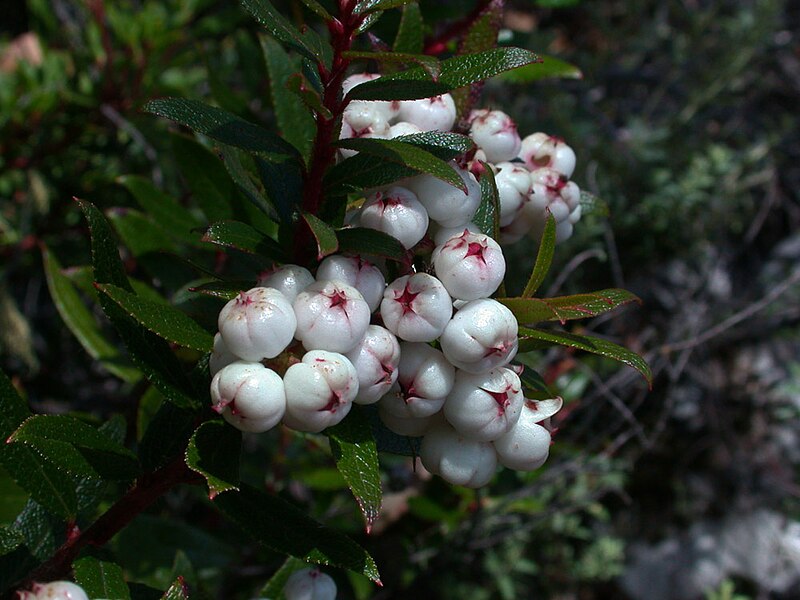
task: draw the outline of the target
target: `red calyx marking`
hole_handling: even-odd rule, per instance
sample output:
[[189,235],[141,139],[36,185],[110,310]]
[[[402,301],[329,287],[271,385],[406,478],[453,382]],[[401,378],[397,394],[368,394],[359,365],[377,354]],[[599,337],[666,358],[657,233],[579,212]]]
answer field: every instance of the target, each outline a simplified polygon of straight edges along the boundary
[[330,306],[331,308],[345,305],[347,301],[347,297],[341,290],[335,289],[332,295],[329,296],[331,302]]
[[381,368],[385,376],[378,382],[391,382],[391,378],[395,370],[389,365],[381,363]]
[[404,315],[410,312],[414,312],[414,311],[411,305],[415,299],[419,294],[419,292],[415,293],[410,291],[409,285],[406,285],[402,292],[399,295],[395,294],[395,301],[399,303],[403,309],[403,313]]
[[484,388],[479,388],[494,399],[498,407],[498,415],[504,414],[505,410],[510,403],[509,396],[509,390],[511,390],[511,386],[509,384],[504,391],[498,392],[488,390]]
[[400,395],[406,404],[413,398],[419,397],[416,393],[414,386],[413,381],[407,385],[400,381],[397,382],[400,388]]
[[332,390],[330,398],[327,405],[320,409],[322,411],[327,411],[335,413],[338,408],[340,404],[340,397],[338,393]]
[[485,264],[485,260],[484,255],[486,249],[486,245],[480,242],[469,242],[467,252],[465,258],[467,257],[476,256],[478,260]]
[[240,292],[236,299],[236,305],[243,305],[247,306],[253,303],[253,299],[250,296],[243,292]]
[[493,347],[487,348],[484,357],[495,355],[501,355],[507,352],[510,346],[509,342],[503,341]]

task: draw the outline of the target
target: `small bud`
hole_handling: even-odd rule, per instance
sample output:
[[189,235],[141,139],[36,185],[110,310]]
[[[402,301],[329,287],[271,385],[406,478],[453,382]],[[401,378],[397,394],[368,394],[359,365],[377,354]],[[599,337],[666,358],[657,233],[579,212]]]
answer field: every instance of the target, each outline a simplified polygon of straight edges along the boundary
[[452,300],[440,280],[423,272],[398,278],[387,287],[379,310],[386,328],[403,340],[414,342],[425,342],[432,341],[440,336],[452,315]]
[[452,484],[475,488],[488,484],[494,475],[497,463],[496,453],[491,443],[472,440],[460,435],[449,424],[438,424],[424,435],[420,450],[420,458],[424,467],[433,474],[437,474]]
[[479,148],[483,150],[488,161],[494,163],[511,160],[517,156],[521,148],[521,142],[516,125],[510,117],[502,111],[482,109],[472,112],[470,120],[471,124],[469,135],[475,142]]
[[242,359],[255,362],[267,358],[273,358],[285,350],[295,334],[297,322],[290,302],[278,290],[271,288],[257,287],[240,294],[224,306],[219,315],[218,322],[219,331],[228,350]]
[[307,350],[319,349],[334,352],[348,352],[356,346],[365,333],[370,321],[370,309],[360,292],[346,283],[321,280],[309,286],[298,295],[294,303],[294,311],[297,318],[296,336]]
[[400,346],[398,340],[391,332],[384,328],[376,325],[370,325],[358,346],[345,355],[353,365],[358,375],[359,385],[359,391],[353,401],[358,404],[373,404],[386,394],[397,379],[400,356]]
[[286,412],[284,416],[284,424],[296,430],[317,433],[340,422],[349,412],[359,389],[358,374],[350,361],[341,354],[319,350],[314,350],[305,354],[300,362],[289,367],[284,376],[283,381],[286,391]]
[[258,281],[258,286],[274,288],[279,291],[292,303],[298,294],[315,281],[314,277],[309,270],[297,265],[290,264],[286,264],[261,274]]
[[432,255],[432,261],[437,276],[452,297],[464,300],[472,300],[488,297],[497,290],[505,275],[506,267],[505,261],[500,245],[490,237],[481,233],[476,234],[465,231],[462,235],[450,238],[446,243],[436,248]]
[[447,359],[455,366],[471,373],[483,373],[506,364],[512,360],[518,350],[518,324],[513,314],[508,308],[496,301],[489,299],[481,299],[468,302],[463,308],[459,309],[445,329],[440,339],[442,351]]
[[429,223],[428,213],[412,191],[400,186],[394,186],[384,190],[379,190],[369,195],[361,209],[359,216],[359,224],[364,227],[379,230],[398,239],[405,248],[409,249],[419,242],[424,236]]
[[295,572],[287,579],[283,589],[283,594],[286,600],[335,600],[337,592],[337,588],[333,579],[328,575],[322,572],[317,568],[306,568]]
[[261,433],[273,428],[283,418],[286,407],[286,400],[283,382],[278,374],[259,363],[237,361],[221,369],[212,379],[210,393],[214,410],[233,426],[243,431]]
[[429,218],[444,227],[454,227],[463,225],[472,220],[480,204],[481,197],[480,186],[474,176],[468,171],[459,167],[454,162],[450,164],[460,176],[466,187],[467,193],[431,175],[424,174],[405,180],[405,186],[415,193],[419,201],[428,212]]
[[440,131],[447,132],[452,130],[456,117],[456,109],[454,101],[450,94],[421,99],[401,101],[398,116],[399,120],[414,124],[424,131]]

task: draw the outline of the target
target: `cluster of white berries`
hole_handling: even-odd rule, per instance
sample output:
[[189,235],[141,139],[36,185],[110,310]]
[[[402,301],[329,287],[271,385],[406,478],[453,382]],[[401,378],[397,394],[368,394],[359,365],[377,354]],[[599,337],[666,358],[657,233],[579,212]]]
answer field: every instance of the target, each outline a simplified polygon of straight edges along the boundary
[[[409,249],[428,233],[438,244],[458,229],[478,230],[469,221],[474,215],[479,199],[475,178],[467,174],[481,175],[487,163],[495,175],[500,205],[500,243],[514,243],[530,233],[535,239],[540,237],[549,213],[555,218],[557,243],[568,239],[581,216],[580,189],[570,178],[575,168],[576,158],[572,149],[561,139],[539,132],[520,139],[515,122],[503,111],[481,109],[472,111],[465,125],[478,149],[473,160],[460,169],[456,167],[469,191],[466,197],[444,182],[429,176],[418,177],[370,194],[359,214],[353,216],[352,224],[378,229],[396,237]],[[434,97],[410,101],[351,101],[343,114],[341,138],[391,138],[428,131],[451,131],[456,124],[456,107],[449,93]],[[359,84],[379,78],[378,74],[355,74],[345,80],[342,91],[346,93]],[[356,151],[344,149],[341,155],[346,158]]]
[[[221,310],[210,367],[213,408],[242,431],[263,432],[281,423],[298,431],[317,433],[342,421],[354,404],[375,405],[385,426],[399,435],[421,437],[420,457],[425,468],[453,483],[477,488],[489,482],[499,464],[518,470],[537,469],[549,455],[550,433],[540,423],[559,410],[560,400],[535,401],[524,399],[519,368],[511,365],[518,348],[518,325],[513,312],[492,297],[504,279],[507,264],[498,242],[471,223],[481,201],[480,185],[470,168],[453,164],[465,187],[460,190],[430,175],[418,175],[385,189],[371,191],[350,223],[386,232],[410,250],[427,236],[435,248],[427,259],[387,284],[383,270],[359,256],[334,255],[323,259],[315,273],[296,265],[283,265],[261,276],[257,287],[241,293]],[[522,220],[534,227],[533,205],[567,219],[557,225],[563,237],[577,201],[577,188],[555,169],[572,172],[575,157],[567,146],[546,136],[536,146],[520,140],[510,119],[498,111],[477,111],[471,121],[471,135],[487,159],[496,163],[504,236]],[[389,137],[394,129],[405,132],[453,128],[456,107],[448,94],[411,102],[351,102],[344,116],[342,135]],[[348,78],[344,89],[375,77],[359,75]],[[520,155],[536,169],[505,161]]]
[[34,583],[31,591],[17,591],[17,600],[89,600],[88,596],[84,590],[76,584],[68,581],[56,581],[48,583]]

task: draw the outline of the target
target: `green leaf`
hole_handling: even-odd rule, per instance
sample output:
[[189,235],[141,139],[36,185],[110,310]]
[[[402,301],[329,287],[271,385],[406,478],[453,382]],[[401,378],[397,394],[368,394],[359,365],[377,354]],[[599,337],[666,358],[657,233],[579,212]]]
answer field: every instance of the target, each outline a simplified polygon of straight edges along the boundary
[[557,394],[548,386],[541,374],[533,368],[526,366],[520,375],[520,379],[522,384],[525,389],[525,394],[526,398],[536,397],[538,399],[554,398]]
[[397,239],[383,232],[363,227],[354,227],[336,230],[339,252],[363,256],[370,255],[390,259],[407,265],[410,260],[410,254]]
[[156,115],[170,119],[225,144],[279,159],[296,156],[296,149],[276,135],[251,122],[242,119],[221,109],[193,100],[182,98],[164,98],[150,101],[144,106],[144,110]]
[[[70,477],[42,458],[29,448],[13,444],[3,443],[0,447],[0,462],[11,477],[18,485],[29,493],[34,500],[53,513],[66,519],[74,517],[77,511],[77,495],[75,489],[75,483]],[[31,415],[26,403],[19,395],[8,377],[0,370],[0,438],[4,441]]]
[[300,155],[306,158],[310,156],[316,130],[315,120],[303,103],[297,102],[297,96],[286,87],[290,78],[299,71],[299,64],[283,50],[282,46],[273,38],[266,36],[261,36],[261,44],[271,84],[270,90],[279,133],[299,151]]
[[76,582],[82,587],[91,600],[97,599],[130,600],[131,595],[123,576],[122,568],[115,563],[103,561],[87,556],[72,563]]
[[343,568],[362,574],[376,582],[380,582],[378,571],[373,559],[365,550],[346,536],[315,521],[304,511],[275,496],[261,492],[249,486],[243,485],[240,491],[223,494],[217,497],[215,503],[225,515],[255,539],[272,550],[294,556],[304,561]]
[[171,196],[158,189],[147,179],[141,176],[129,175],[118,178],[118,183],[127,189],[142,208],[147,213],[168,232],[190,243],[195,243],[199,241],[199,236],[191,231],[202,223],[188,210],[182,206]]
[[63,274],[61,266],[46,246],[42,251],[45,274],[51,297],[62,319],[72,333],[91,357],[104,366],[108,371],[127,382],[135,382],[141,379],[141,373],[131,365],[127,359],[123,357],[115,346],[105,338],[96,320],[84,303],[70,279]]
[[20,546],[24,543],[24,538],[20,531],[13,528],[5,526],[0,526],[0,556],[5,556]]
[[174,134],[171,138],[172,150],[181,173],[192,195],[193,199],[205,215],[207,222],[211,222],[232,218],[234,214],[233,201],[236,194],[236,188],[220,163],[219,159],[214,153],[194,139],[184,135]]
[[164,339],[184,347],[191,348],[205,352],[213,350],[213,335],[204,329],[186,314],[171,306],[147,300],[116,286],[109,284],[97,284],[97,289],[119,305],[125,312],[150,331]]
[[188,600],[189,598],[188,589],[183,577],[178,577],[176,580],[164,594],[161,600]]
[[408,100],[422,98],[440,94],[481,81],[488,79],[500,73],[539,61],[538,56],[527,50],[511,47],[491,49],[480,53],[453,57],[441,62],[441,73],[437,81],[432,81],[424,69],[417,67],[398,73],[384,76],[376,80],[364,83],[353,88],[346,97],[351,100]]
[[337,425],[326,430],[331,446],[332,453],[339,471],[345,479],[361,510],[366,522],[366,532],[370,532],[372,525],[379,515],[382,498],[381,484],[376,443],[369,422],[358,408],[354,406],[347,417]]
[[228,300],[235,298],[241,291],[249,290],[255,286],[255,281],[213,281],[190,287],[190,291]]
[[100,211],[92,203],[76,199],[89,225],[91,234],[92,265],[93,267],[94,281],[101,283],[111,283],[132,292],[131,286],[125,273],[123,264],[120,258],[117,243],[106,220]]
[[314,62],[322,62],[326,67],[330,68],[332,57],[332,48],[327,42],[323,41],[315,31],[309,27],[302,32],[295,28],[268,0],[240,0],[244,8],[277,39],[293,48],[309,59]]
[[[87,473],[80,465],[73,462],[79,455],[100,476],[104,478],[125,480],[135,477],[139,471],[138,461],[132,452],[95,428],[77,419],[63,415],[34,415],[25,420],[15,432],[8,438],[8,442],[22,443],[43,454],[46,459],[80,475],[91,476],[91,472]],[[47,450],[65,449],[65,447],[77,449],[77,454],[66,451],[61,455],[53,454]]]
[[23,539],[21,545],[7,554],[0,556],[0,589],[6,590],[18,587],[20,581],[35,567],[53,555],[61,541],[64,529],[64,523],[50,514],[41,505],[30,499],[15,521],[7,528],[20,534]]
[[[256,183],[254,177],[242,162],[242,151],[230,146],[224,146],[220,156],[231,180],[245,196],[251,204],[273,221],[278,221],[278,213],[275,206],[265,199],[264,195]],[[290,168],[299,169],[299,165],[294,161],[288,161],[284,163],[275,163],[264,160],[257,155],[252,157],[255,162],[272,165],[276,168]],[[211,220],[217,221],[229,218],[233,215],[233,211],[228,211],[225,216],[217,217]]]
[[285,224],[293,223],[294,216],[303,193],[303,171],[300,165],[295,162],[277,163],[263,160],[259,157],[255,157],[256,166],[267,196],[275,207],[281,221]]
[[418,437],[411,437],[398,435],[387,428],[380,417],[376,405],[363,406],[363,411],[370,424],[376,443],[379,452],[385,452],[405,456],[414,457],[418,456],[422,438]]
[[639,371],[644,377],[650,386],[652,386],[652,373],[646,361],[639,355],[621,346],[603,339],[560,331],[548,331],[523,327],[519,327],[519,347],[521,352],[553,345],[562,345],[604,356],[623,363]]
[[356,14],[364,14],[377,11],[400,7],[408,4],[415,0],[360,0],[356,6],[355,11]]
[[506,72],[500,75],[501,80],[514,84],[525,84],[544,79],[555,78],[583,79],[583,74],[576,66],[554,57],[540,54],[541,62],[534,64],[530,64],[511,71]]
[[418,54],[394,52],[373,52],[345,51],[342,56],[352,61],[360,60],[369,61],[374,61],[378,63],[400,64],[405,65],[412,64],[416,64],[423,68],[430,78],[435,81],[440,75],[441,67],[439,59],[433,56],[422,54]]
[[213,224],[208,228],[203,238],[204,241],[248,253],[262,256],[284,262],[286,257],[283,250],[274,239],[246,224],[238,221],[222,221]]
[[556,239],[556,224],[555,219],[552,214],[548,213],[547,220],[543,232],[535,264],[530,277],[522,294],[522,298],[529,298],[534,295],[541,285],[550,268],[554,254]]
[[328,12],[320,3],[315,0],[301,0],[305,6],[309,8],[313,12],[324,21],[328,21],[332,20],[332,16]]
[[[503,5],[503,0],[490,0],[472,21],[466,33],[460,43],[457,54],[464,55],[485,51],[495,47],[497,43],[499,30],[502,25]],[[467,116],[478,95],[472,93],[474,85],[469,88],[465,87],[452,92],[457,111],[459,117]]]
[[189,468],[205,477],[209,488],[209,499],[213,500],[217,495],[230,490],[239,490],[239,468],[241,448],[241,432],[221,421],[206,421],[193,434],[186,451],[186,463]]
[[164,465],[169,460],[185,451],[188,442],[196,426],[197,415],[195,411],[186,409],[164,401],[150,420],[139,444],[139,455],[143,468],[148,471],[152,471]]
[[107,211],[107,215],[117,234],[133,256],[139,258],[149,254],[161,252],[173,252],[177,250],[176,239],[153,220],[137,210],[125,208],[112,208]]
[[293,557],[288,557],[278,570],[273,575],[263,587],[260,592],[260,596],[266,598],[279,598],[290,575],[296,571],[306,567],[305,562]]
[[295,73],[287,79],[286,85],[287,89],[299,97],[308,108],[325,118],[329,119],[333,117],[329,109],[324,106],[322,98],[316,88],[300,73]]
[[[422,171],[407,165],[387,161],[380,156],[364,153],[360,153],[341,162],[330,169],[325,176],[325,184],[331,190],[352,189],[362,191],[366,188],[390,184],[403,178],[420,174]],[[433,132],[396,137],[393,141],[411,145],[421,149],[441,160],[448,161],[471,149],[475,145],[468,137],[458,134]]]
[[396,52],[413,53],[418,54],[422,52],[424,44],[423,31],[423,23],[419,6],[417,2],[413,2],[405,5],[402,10],[402,14],[397,33],[394,40],[393,49]]
[[500,211],[498,193],[494,175],[487,163],[482,163],[484,167],[484,172],[480,177],[481,202],[472,221],[477,225],[481,232],[495,239],[499,239],[499,217]]
[[335,145],[354,150],[377,157],[383,161],[400,165],[411,169],[416,172],[429,174],[461,190],[466,194],[466,185],[457,172],[446,162],[421,148],[397,139],[357,138],[340,139]]
[[320,260],[326,256],[336,253],[339,248],[339,244],[335,230],[326,223],[314,215],[309,213],[303,212],[302,216],[312,232],[317,242],[317,251],[318,249],[317,259]]
[[608,217],[610,214],[610,209],[607,203],[597,196],[584,190],[581,190],[580,195],[580,203],[583,215],[594,215],[602,217]]
[[550,298],[500,298],[499,301],[510,309],[520,323],[530,324],[545,321],[558,321],[562,324],[568,320],[572,320],[593,317],[612,310],[622,305],[632,302],[641,302],[639,298],[626,290],[618,289],[606,289],[600,291],[574,295]]

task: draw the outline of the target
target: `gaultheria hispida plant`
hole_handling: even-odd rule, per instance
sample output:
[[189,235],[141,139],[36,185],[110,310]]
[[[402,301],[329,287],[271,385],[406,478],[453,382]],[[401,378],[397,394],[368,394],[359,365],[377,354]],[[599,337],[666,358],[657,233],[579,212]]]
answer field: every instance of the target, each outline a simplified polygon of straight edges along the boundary
[[[498,469],[535,470],[545,463],[551,442],[549,419],[563,404],[520,359],[527,353],[558,344],[618,359],[650,378],[648,367],[637,355],[610,342],[543,326],[596,315],[636,299],[618,288],[555,298],[536,298],[558,242],[570,237],[581,216],[581,191],[572,180],[577,157],[564,141],[542,132],[521,136],[509,114],[478,104],[484,80],[523,66],[533,79],[545,61],[526,49],[495,46],[502,2],[488,2],[426,41],[418,4],[394,0],[341,0],[332,12],[312,0],[303,2],[325,26],[297,26],[265,0],[242,0],[262,28],[261,43],[270,80],[272,128],[199,101],[171,98],[152,100],[146,110],[195,131],[203,144],[178,132],[171,137],[177,160],[195,203],[188,207],[137,176],[120,179],[142,209],[108,212],[114,230],[125,241],[124,264],[113,228],[95,205],[78,199],[91,235],[93,284],[66,274],[46,247],[43,251],[49,287],[64,320],[93,358],[139,393],[138,436],[131,443],[121,416],[102,423],[66,415],[32,415],[5,375],[0,380],[5,444],[0,455],[5,470],[31,498],[14,524],[1,530],[3,586],[27,598],[129,598],[145,588],[129,583],[111,555],[94,553],[142,512],[176,486],[206,484],[209,501],[221,516],[273,551],[292,557],[262,592],[291,598],[334,598],[335,581],[305,561],[353,571],[379,583],[378,566],[366,550],[334,528],[326,527],[252,476],[239,474],[244,440],[280,427],[282,441],[297,436],[318,440],[305,449],[318,452],[323,440],[364,516],[367,534],[380,513],[382,485],[377,452],[389,451],[419,458],[417,465],[457,486],[489,486]],[[504,282],[509,267],[503,250],[528,234],[540,241],[531,276],[520,296],[507,297]],[[126,348],[123,355],[99,328],[77,292],[82,288],[94,295]],[[391,44],[369,31],[386,11],[403,11]],[[180,570],[164,598],[188,598],[189,589]],[[170,250],[182,258],[155,255],[152,250]],[[71,576],[84,590],[61,580]]]

